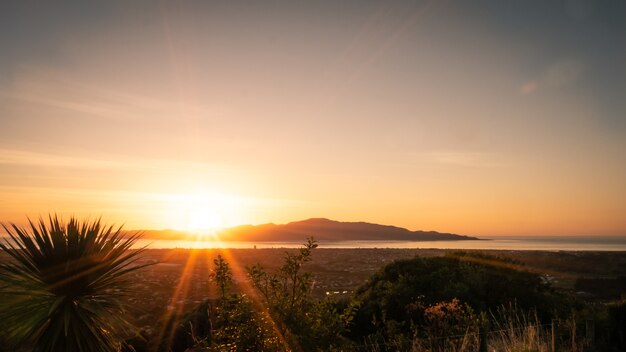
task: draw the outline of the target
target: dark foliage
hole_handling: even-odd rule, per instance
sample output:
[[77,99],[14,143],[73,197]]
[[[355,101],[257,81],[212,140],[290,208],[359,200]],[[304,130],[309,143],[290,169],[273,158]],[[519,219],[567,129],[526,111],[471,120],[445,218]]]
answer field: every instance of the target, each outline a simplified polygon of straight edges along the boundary
[[395,333],[409,333],[413,325],[423,325],[424,314],[417,314],[413,307],[426,307],[442,302],[457,299],[477,311],[494,311],[500,306],[513,302],[522,310],[536,310],[540,316],[546,319],[559,310],[568,311],[561,296],[554,291],[539,275],[521,270],[516,263],[484,255],[470,255],[466,253],[458,253],[450,256],[430,258],[417,257],[413,259],[397,261],[388,265],[373,277],[357,291],[355,297],[361,304],[356,316],[351,335],[353,339],[357,340],[385,329],[393,329]]
[[626,275],[613,278],[599,277],[586,277],[577,279],[575,285],[575,290],[584,292],[590,294],[595,298],[607,300],[614,300],[619,299],[624,292],[626,292]]
[[610,342],[617,350],[624,351],[626,350],[626,299],[609,304],[607,308],[608,314],[609,332],[611,340]]

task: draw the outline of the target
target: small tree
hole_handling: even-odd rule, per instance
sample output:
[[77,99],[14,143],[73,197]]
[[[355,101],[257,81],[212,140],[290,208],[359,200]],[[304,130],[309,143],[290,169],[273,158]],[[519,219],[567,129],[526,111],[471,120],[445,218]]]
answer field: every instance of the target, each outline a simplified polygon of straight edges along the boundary
[[220,294],[222,300],[226,298],[227,289],[228,290],[232,284],[232,274],[228,262],[224,260],[222,256],[218,255],[216,259],[214,259],[214,268],[211,276],[216,283],[218,287]]
[[301,270],[303,264],[311,260],[312,249],[317,248],[317,243],[313,238],[309,238],[304,246],[296,253],[285,252],[284,263],[277,273],[269,273],[259,264],[247,268],[248,274],[256,288],[257,288],[266,300],[270,307],[281,333],[285,333],[287,327],[291,327],[291,331],[298,325],[304,323],[303,318],[304,313],[307,309],[309,304],[308,300],[311,286],[311,275],[307,272],[302,273]]
[[[182,351],[235,351],[239,350],[252,351],[276,351],[280,350],[279,340],[272,329],[264,314],[255,310],[254,303],[245,294],[229,291],[232,284],[232,274],[229,263],[220,254],[213,261],[214,267],[210,276],[217,286],[220,296],[217,300],[207,300],[198,306],[178,323],[172,341],[161,345],[161,350]],[[173,328],[174,323],[165,329]]]
[[343,344],[341,334],[346,331],[347,326],[351,321],[356,308],[352,305],[342,307],[334,302],[327,300],[316,302],[311,298],[312,278],[310,272],[302,272],[302,266],[311,260],[312,251],[318,246],[314,238],[309,238],[305,244],[296,253],[286,252],[282,266],[274,273],[269,273],[259,264],[248,268],[248,274],[254,285],[265,299],[268,305],[271,316],[282,335],[290,342],[292,348],[298,350],[297,345],[303,350],[313,351]]

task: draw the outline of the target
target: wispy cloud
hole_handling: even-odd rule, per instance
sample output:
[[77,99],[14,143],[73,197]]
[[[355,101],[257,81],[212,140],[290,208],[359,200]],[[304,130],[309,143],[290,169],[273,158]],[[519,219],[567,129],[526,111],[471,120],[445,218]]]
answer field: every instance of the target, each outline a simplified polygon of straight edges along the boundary
[[156,159],[146,158],[138,158],[119,156],[92,156],[88,157],[80,156],[72,156],[49,153],[10,149],[0,149],[0,164],[47,167],[70,168],[101,169],[124,169],[133,168],[152,169],[175,168],[214,169],[223,169],[229,167],[225,165],[189,160]]
[[0,149],[0,164],[22,165],[31,166],[58,167],[89,168],[95,168],[100,169],[111,168],[128,167],[133,164],[118,161],[78,157],[67,156],[19,150],[5,149]]
[[422,158],[427,162],[443,165],[465,167],[489,168],[500,167],[506,165],[502,160],[492,153],[474,152],[441,151],[421,153]]
[[22,66],[12,84],[4,87],[0,86],[0,98],[9,100],[15,103],[19,103],[75,112],[75,116],[83,116],[122,120],[150,120],[156,117],[165,118],[178,116],[183,111],[186,117],[213,117],[228,114],[230,110],[223,106],[212,106],[211,108],[188,101],[166,100],[130,92],[107,88],[101,84],[95,84],[84,79],[80,80],[74,79],[75,74],[68,72],[62,72],[52,69]]
[[534,93],[541,89],[548,88],[562,88],[569,85],[575,84],[585,72],[585,64],[580,59],[570,58],[557,61],[548,66],[542,74],[536,79],[530,80],[522,84],[519,88],[519,93],[525,95],[529,95]]
[[537,91],[539,88],[539,84],[535,81],[529,81],[525,83],[519,88],[519,92],[524,95],[528,95],[533,93]]

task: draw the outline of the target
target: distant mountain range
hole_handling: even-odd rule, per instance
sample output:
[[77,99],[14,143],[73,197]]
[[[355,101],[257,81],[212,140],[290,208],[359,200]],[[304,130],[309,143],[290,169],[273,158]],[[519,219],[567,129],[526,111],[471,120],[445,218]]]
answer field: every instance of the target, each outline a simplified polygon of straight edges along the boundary
[[[448,233],[443,233],[432,231],[411,231],[405,228],[362,222],[341,222],[323,218],[312,218],[306,220],[277,225],[272,223],[259,225],[243,225],[221,230],[218,233],[219,240],[226,241],[269,242],[280,242],[303,241],[308,237],[312,236],[319,241],[438,241],[461,240],[475,240],[479,238]],[[183,231],[165,230],[158,231],[150,230],[144,232],[144,238],[163,239],[190,239],[189,233]]]

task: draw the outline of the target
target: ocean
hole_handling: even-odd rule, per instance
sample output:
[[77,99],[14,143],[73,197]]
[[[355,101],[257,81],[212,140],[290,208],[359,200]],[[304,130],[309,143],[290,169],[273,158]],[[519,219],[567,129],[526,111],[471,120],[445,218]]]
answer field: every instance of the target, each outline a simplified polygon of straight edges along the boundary
[[[626,236],[496,236],[482,236],[480,240],[446,241],[318,241],[319,248],[415,248],[454,249],[516,250],[569,251],[626,251]],[[146,246],[153,249],[174,248],[237,248],[241,249],[250,248],[298,248],[306,241],[282,242],[257,242],[206,240],[173,240],[139,239],[133,247],[138,248]],[[0,241],[9,238],[0,233]]]
[[[444,241],[325,241],[318,242],[320,248],[420,248],[455,249],[520,250],[567,251],[626,251],[626,237],[590,236],[544,236],[540,237],[532,236],[495,236],[493,237],[480,237],[484,240]],[[136,248],[145,246],[156,249],[161,248],[296,248],[301,246],[304,241],[300,242],[239,242],[201,241],[163,240],[141,239],[135,244]]]

